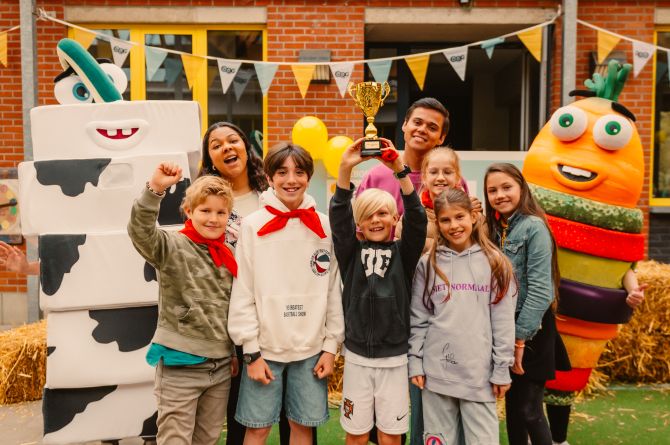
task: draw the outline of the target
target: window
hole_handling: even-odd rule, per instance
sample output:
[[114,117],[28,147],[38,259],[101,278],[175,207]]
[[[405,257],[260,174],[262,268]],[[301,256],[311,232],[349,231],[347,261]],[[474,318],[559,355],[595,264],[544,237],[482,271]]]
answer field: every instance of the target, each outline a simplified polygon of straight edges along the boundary
[[[264,99],[253,66],[249,64],[242,64],[235,80],[226,93],[223,92],[216,60],[207,60],[207,70],[202,70],[190,89],[183,68],[181,58],[178,54],[168,53],[160,67],[151,79],[147,78],[144,46],[136,45],[122,66],[129,80],[129,86],[124,95],[124,100],[194,100],[199,102],[203,116],[202,123],[203,132],[212,123],[223,120],[233,122],[245,131],[256,145],[260,143],[265,125],[264,114]],[[204,55],[229,59],[264,60],[265,50],[265,33],[262,26],[201,26],[181,25],[167,26],[145,25],[93,25],[81,24],[86,28],[121,39],[197,55]],[[96,58],[113,59],[109,42],[95,38],[88,51]]]
[[[495,47],[493,57],[490,61],[484,50],[478,47],[470,47],[468,51],[466,78],[462,81],[442,54],[431,55],[423,92],[418,86],[406,64],[401,61],[394,62],[389,77],[389,82],[392,88],[391,94],[375,119],[375,124],[382,136],[394,139],[399,146],[403,144],[401,127],[406,111],[413,102],[422,97],[435,97],[443,103],[450,113],[450,130],[445,142],[457,150],[527,150],[544,121],[545,110],[540,110],[540,96],[546,93],[540,88],[540,64],[531,56],[520,42],[506,42]],[[428,44],[386,43],[367,43],[366,58],[371,59],[425,52],[459,46],[453,43]],[[366,69],[366,80],[374,80]]]
[[[654,149],[652,154],[651,197],[651,205],[670,206],[670,82],[668,70],[668,60],[662,55],[656,62],[654,125]],[[670,48],[670,30],[657,32],[657,45]]]

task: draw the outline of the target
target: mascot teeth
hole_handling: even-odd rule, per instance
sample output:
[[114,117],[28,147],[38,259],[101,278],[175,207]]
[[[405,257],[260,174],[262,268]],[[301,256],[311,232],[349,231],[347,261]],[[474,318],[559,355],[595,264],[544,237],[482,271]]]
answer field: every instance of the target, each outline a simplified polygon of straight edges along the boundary
[[586,170],[574,167],[563,165],[559,165],[559,171],[565,176],[569,179],[580,181],[586,181],[594,179],[597,175],[596,173]]

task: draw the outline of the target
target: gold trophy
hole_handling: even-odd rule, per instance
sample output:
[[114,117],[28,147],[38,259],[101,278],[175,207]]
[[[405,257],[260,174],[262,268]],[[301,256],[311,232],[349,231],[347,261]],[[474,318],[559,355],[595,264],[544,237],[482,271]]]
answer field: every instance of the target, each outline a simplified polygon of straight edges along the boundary
[[381,83],[369,81],[356,84],[350,83],[348,87],[348,92],[358,106],[363,112],[367,120],[368,124],[365,130],[365,139],[362,145],[361,156],[377,156],[381,155],[381,142],[377,135],[377,128],[373,125],[374,118],[383,104],[390,91],[390,87],[387,82]]

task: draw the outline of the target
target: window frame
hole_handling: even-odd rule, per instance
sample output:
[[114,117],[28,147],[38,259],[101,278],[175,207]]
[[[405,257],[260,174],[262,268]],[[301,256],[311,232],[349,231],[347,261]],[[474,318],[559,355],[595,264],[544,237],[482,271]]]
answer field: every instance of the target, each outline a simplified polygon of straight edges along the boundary
[[[648,184],[649,190],[649,207],[653,210],[654,207],[659,209],[663,207],[670,209],[670,198],[662,198],[654,197],[654,180],[655,178],[654,163],[656,152],[656,118],[657,68],[657,51],[654,51],[653,59],[652,80],[653,90],[652,94],[650,132],[650,148]],[[654,28],[654,45],[658,45],[658,33],[662,32],[666,33],[670,33],[670,26],[667,25]]]

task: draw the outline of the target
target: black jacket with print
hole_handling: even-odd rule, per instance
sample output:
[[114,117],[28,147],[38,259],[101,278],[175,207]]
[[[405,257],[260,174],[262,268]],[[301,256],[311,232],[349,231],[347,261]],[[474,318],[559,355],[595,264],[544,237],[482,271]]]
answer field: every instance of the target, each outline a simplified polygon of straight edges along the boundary
[[412,279],[425,242],[427,218],[416,192],[406,196],[401,194],[405,211],[400,241],[373,242],[357,240],[351,200],[354,190],[353,184],[348,191],[338,187],[330,202],[329,215],[335,250],[343,283],[342,297],[345,321],[345,345],[348,350],[368,358],[379,358],[407,354],[410,329],[409,318]]

